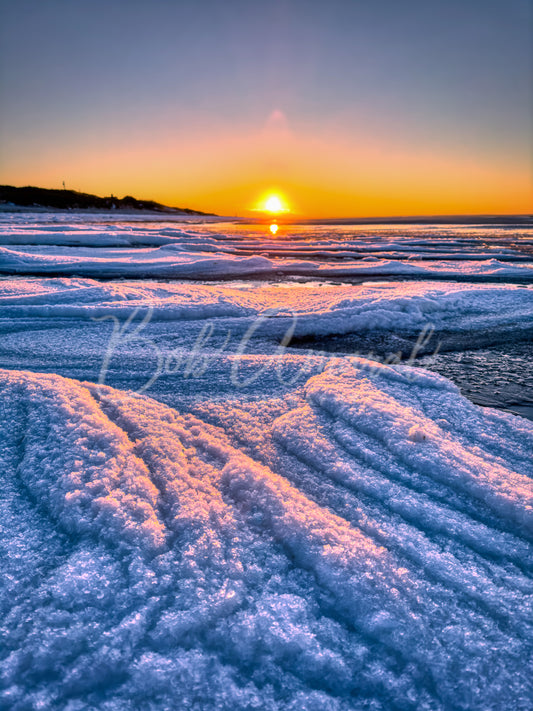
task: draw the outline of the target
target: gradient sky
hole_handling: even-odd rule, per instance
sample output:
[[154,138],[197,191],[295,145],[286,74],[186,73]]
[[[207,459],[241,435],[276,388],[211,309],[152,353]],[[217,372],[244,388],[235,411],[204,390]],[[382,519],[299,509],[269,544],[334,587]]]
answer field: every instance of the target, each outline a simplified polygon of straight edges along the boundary
[[532,7],[530,0],[270,0],[90,0],[0,0],[0,183],[62,187],[97,193],[134,196],[226,214],[244,214],[269,192],[281,192],[294,212],[307,216],[338,216],[533,212],[533,110]]

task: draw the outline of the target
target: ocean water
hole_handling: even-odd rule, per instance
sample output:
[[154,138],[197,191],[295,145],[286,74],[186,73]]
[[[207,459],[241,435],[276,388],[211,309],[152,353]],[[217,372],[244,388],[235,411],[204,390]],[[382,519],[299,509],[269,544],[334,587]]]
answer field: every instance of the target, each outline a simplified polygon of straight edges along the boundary
[[77,214],[7,213],[0,216],[0,552],[0,707],[12,709],[176,709],[367,710],[530,709],[533,696],[533,437],[530,351],[533,329],[533,229],[527,225],[420,225],[280,224],[275,235],[266,224]]

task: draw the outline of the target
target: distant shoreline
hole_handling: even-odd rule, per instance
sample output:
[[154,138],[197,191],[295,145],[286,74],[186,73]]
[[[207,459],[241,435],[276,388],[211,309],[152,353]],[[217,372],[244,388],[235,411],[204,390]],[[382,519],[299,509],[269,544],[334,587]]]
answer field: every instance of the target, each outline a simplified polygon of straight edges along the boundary
[[267,224],[275,222],[281,225],[332,226],[382,226],[407,225],[477,226],[514,226],[533,227],[533,215],[469,216],[402,217],[362,218],[291,218],[274,216],[261,218],[251,218],[244,216],[227,216],[191,210],[182,210],[169,208],[165,211],[142,208],[131,208],[121,207],[113,209],[107,208],[60,208],[40,206],[29,206],[0,203],[0,214],[19,213],[46,214],[99,215],[107,217],[114,216],[118,217],[125,216],[149,217],[160,220],[171,218],[208,218],[210,222],[233,222],[245,225]]
[[100,215],[104,217],[126,217],[130,216],[145,217],[150,217],[156,220],[163,220],[173,218],[204,218],[213,221],[223,221],[229,219],[210,213],[205,213],[191,210],[185,211],[175,210],[170,208],[166,211],[158,210],[152,210],[141,208],[117,208],[113,209],[105,208],[61,208],[38,206],[9,205],[0,203],[0,214],[17,214],[24,213],[50,215],[56,214],[67,215]]
[[113,195],[104,197],[72,190],[62,189],[49,189],[30,186],[18,187],[7,185],[0,185],[0,209],[4,212],[17,212],[26,211],[37,212],[60,211],[65,212],[74,210],[84,212],[94,211],[101,212],[118,211],[133,214],[140,212],[160,214],[201,216],[214,216],[214,213],[208,213],[188,208],[170,207],[151,200],[140,200],[129,195],[119,198]]
[[231,216],[224,216],[188,208],[172,207],[150,200],[142,200],[129,196],[119,198],[113,195],[105,197],[64,189],[49,189],[30,186],[18,187],[7,185],[0,185],[0,213],[36,213],[87,214],[149,217],[161,219],[173,217],[202,217],[220,220],[222,222],[234,221],[243,224],[263,224],[275,222],[281,225],[338,225],[366,225],[370,226],[391,225],[456,225],[533,226],[533,214],[433,215],[348,217],[307,217],[295,214],[271,214]]

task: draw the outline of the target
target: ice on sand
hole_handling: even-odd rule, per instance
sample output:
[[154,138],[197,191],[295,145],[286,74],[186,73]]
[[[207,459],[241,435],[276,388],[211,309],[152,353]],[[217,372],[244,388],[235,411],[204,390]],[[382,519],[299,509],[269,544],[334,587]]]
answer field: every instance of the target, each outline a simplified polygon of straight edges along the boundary
[[0,370],[3,485],[1,495],[2,588],[0,665],[4,708],[127,709],[131,708],[252,709],[528,709],[533,695],[531,573],[533,566],[533,425],[526,420],[471,405],[449,381],[430,373],[354,359],[337,359],[284,399],[202,403],[195,414],[176,411],[154,400],[53,375]]

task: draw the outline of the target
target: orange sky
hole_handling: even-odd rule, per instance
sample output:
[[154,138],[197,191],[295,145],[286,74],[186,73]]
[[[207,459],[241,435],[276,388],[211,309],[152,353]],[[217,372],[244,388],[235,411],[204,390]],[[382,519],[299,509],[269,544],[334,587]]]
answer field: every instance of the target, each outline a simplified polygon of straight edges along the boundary
[[27,0],[3,5],[0,36],[0,80],[0,183],[75,189],[102,195],[125,195],[230,215],[249,215],[267,193],[280,192],[295,216],[320,217],[455,214],[533,213],[533,97],[531,5],[527,0],[423,2],[419,0],[372,2],[288,0],[254,3],[246,0],[179,3],[164,1],[120,3]]
[[333,126],[321,131],[293,127],[281,110],[274,110],[255,130],[226,127],[222,129],[183,135],[168,127],[148,142],[140,135],[90,137],[81,143],[74,137],[60,142],[48,141],[46,146],[19,156],[16,165],[0,170],[0,181],[20,185],[29,184],[59,188],[65,179],[68,188],[100,194],[132,195],[169,204],[233,215],[251,214],[266,194],[275,193],[282,195],[293,214],[308,217],[443,214],[533,213],[533,179],[526,155],[521,163],[501,156],[485,161],[465,150],[446,148],[439,152],[423,144],[414,146],[382,134],[374,135],[367,129],[365,133],[349,135]]

